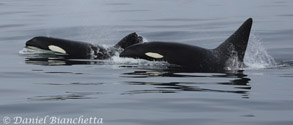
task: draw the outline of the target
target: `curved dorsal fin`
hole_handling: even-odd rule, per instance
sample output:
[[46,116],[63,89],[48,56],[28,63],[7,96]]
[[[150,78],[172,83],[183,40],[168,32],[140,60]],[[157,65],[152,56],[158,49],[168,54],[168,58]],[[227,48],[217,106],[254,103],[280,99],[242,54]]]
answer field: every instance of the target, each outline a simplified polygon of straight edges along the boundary
[[133,32],[135,33],[132,33],[128,35],[123,38],[113,47],[118,48],[119,48],[119,47],[123,49],[127,48],[129,46],[139,43],[141,43],[143,38],[140,36],[136,34],[138,33]]
[[253,18],[249,18],[239,27],[237,31],[236,31],[227,39],[220,45],[214,50],[219,53],[223,56],[226,56],[226,59],[229,59],[229,57],[234,56],[236,52],[238,59],[238,61],[243,62],[243,60],[247,46],[251,29],[253,20],[251,19]]

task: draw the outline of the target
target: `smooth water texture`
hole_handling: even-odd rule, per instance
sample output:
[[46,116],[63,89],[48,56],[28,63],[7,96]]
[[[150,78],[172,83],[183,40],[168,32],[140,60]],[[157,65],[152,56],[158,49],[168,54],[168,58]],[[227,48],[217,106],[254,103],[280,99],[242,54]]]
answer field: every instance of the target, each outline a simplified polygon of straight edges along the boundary
[[[0,5],[0,86],[0,124],[4,124],[9,116],[12,124],[15,117],[30,118],[58,117],[63,118],[95,117],[103,119],[103,124],[112,125],[156,125],[201,124],[232,125],[238,124],[247,125],[293,125],[293,118],[293,44],[292,39],[293,27],[292,23],[293,17],[292,13],[293,1],[287,0],[272,0],[244,1],[224,0],[220,1],[190,0],[149,0],[145,1],[139,0],[89,0],[85,1],[77,0],[50,0],[46,1],[30,0],[1,0]],[[116,56],[109,60],[62,60],[57,58],[43,57],[32,55],[23,55],[18,52],[23,49],[26,41],[36,36],[47,36],[82,41],[107,46],[112,46],[126,35],[132,32],[136,32],[144,37],[148,41],[174,41],[207,48],[215,48],[228,37],[250,16],[254,19],[250,40],[244,62],[249,66],[242,71],[222,73],[203,73],[177,72],[166,70],[166,64],[161,62],[153,62],[142,60],[120,58]]]

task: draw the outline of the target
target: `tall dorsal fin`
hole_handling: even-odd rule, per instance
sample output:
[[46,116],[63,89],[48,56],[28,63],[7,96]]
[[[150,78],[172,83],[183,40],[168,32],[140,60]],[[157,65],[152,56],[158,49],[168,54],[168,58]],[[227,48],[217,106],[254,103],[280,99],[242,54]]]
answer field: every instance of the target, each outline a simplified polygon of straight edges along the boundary
[[220,45],[214,50],[219,53],[223,56],[226,56],[226,60],[227,59],[232,56],[234,56],[233,54],[237,53],[238,61],[243,62],[243,60],[247,46],[251,29],[253,20],[251,19],[253,18],[249,18],[239,27],[237,31],[236,31],[227,39]]

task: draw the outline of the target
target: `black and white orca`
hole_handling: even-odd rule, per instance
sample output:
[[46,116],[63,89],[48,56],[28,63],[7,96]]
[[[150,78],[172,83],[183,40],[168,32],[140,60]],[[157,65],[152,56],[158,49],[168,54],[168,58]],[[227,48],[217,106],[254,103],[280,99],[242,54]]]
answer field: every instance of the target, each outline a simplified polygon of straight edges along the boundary
[[141,59],[160,61],[165,61],[171,64],[179,65],[180,66],[194,71],[207,72],[221,72],[227,70],[231,65],[235,65],[235,62],[237,67],[243,67],[244,65],[243,60],[247,46],[252,25],[253,19],[249,18],[240,26],[238,30],[234,32],[231,36],[220,45],[214,49],[207,49],[191,45],[184,44],[180,43],[170,42],[148,42],[135,44],[126,48],[121,54],[120,52],[120,57],[140,58]]
[[60,54],[70,59],[107,59],[113,56],[116,52],[120,52],[127,47],[141,42],[143,41],[143,38],[135,33],[131,33],[120,40],[117,44],[112,47],[106,48],[99,45],[95,45],[88,43],[79,41],[75,41],[57,38],[41,36],[35,37],[30,40],[29,39],[26,43],[26,48],[36,49],[50,50],[48,51],[56,52],[56,54]]

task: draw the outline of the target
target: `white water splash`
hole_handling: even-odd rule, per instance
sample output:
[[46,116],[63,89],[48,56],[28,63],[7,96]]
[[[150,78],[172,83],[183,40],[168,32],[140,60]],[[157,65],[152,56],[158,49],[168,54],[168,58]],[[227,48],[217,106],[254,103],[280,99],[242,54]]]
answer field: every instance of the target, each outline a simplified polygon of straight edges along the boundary
[[57,54],[57,53],[52,51],[41,49],[34,47],[25,47],[19,51],[19,54],[22,55],[27,55],[42,54]]
[[242,62],[239,61],[238,58],[236,51],[234,55],[233,53],[233,56],[232,56],[226,61],[226,65],[225,70],[243,70],[243,66],[244,67]]
[[254,35],[252,33],[247,47],[246,53],[244,58],[244,62],[248,67],[248,69],[254,69],[265,68],[272,67],[276,65],[276,63],[273,57],[269,55],[261,43],[259,38],[258,38]]
[[142,42],[149,42],[149,40],[145,37],[144,37],[141,35],[137,33],[139,37],[140,35],[143,39],[142,40]]
[[112,64],[119,64],[130,65],[149,66],[163,66],[170,65],[166,62],[162,61],[150,61],[142,59],[127,58],[123,57],[124,58],[119,57],[119,55],[114,55],[116,56],[111,57],[110,62],[111,60]]

